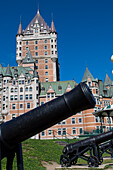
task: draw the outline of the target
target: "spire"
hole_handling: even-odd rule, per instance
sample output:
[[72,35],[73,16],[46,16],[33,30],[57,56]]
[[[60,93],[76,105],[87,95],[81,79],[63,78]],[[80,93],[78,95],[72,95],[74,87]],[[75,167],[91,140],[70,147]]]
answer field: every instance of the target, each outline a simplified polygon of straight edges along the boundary
[[52,19],[51,26],[51,30],[52,32],[56,32],[53,20],[53,17]]
[[87,81],[88,78],[91,78],[91,80],[94,80],[94,78],[88,69],[87,65],[86,68],[82,81],[83,82]]
[[23,61],[23,65],[24,64],[34,63],[34,61],[31,54],[30,50],[28,50],[28,54],[26,56]]
[[5,76],[8,77],[12,77],[12,73],[9,65],[9,63],[6,69]]
[[39,9],[39,0],[38,1],[38,7],[37,14],[40,14]]
[[21,19],[20,17],[20,22],[18,32],[17,34],[22,34],[22,27],[21,23]]

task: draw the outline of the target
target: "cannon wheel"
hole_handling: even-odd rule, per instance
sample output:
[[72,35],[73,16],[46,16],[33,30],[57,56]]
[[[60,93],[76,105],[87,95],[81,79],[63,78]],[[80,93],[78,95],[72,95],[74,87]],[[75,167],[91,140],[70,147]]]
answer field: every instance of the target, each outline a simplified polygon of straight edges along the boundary
[[95,166],[93,167],[98,167],[99,163],[98,158],[96,156],[92,156],[88,158],[88,163],[89,167]]
[[60,159],[60,163],[62,167],[66,167],[64,166],[68,167],[72,165],[71,164],[69,158],[67,156],[61,155]]

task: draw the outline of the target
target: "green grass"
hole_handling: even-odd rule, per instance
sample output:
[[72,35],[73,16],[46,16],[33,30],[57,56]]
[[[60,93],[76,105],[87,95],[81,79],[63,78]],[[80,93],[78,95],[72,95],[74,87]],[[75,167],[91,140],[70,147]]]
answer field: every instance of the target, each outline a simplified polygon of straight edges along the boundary
[[[59,145],[52,140],[40,140],[31,139],[24,141],[22,145],[23,149],[23,154],[24,170],[44,170],[47,168],[43,167],[43,166],[41,162],[44,161],[48,162],[53,161],[58,163],[59,165],[60,163],[60,157],[62,153],[62,151],[64,147]],[[2,162],[2,170],[5,170],[6,168],[6,159],[3,159]],[[87,162],[79,158],[77,163],[82,164],[87,164]],[[113,163],[113,160],[109,159],[110,160],[106,159],[108,160],[104,160],[103,164],[108,163]],[[17,170],[16,166],[17,166],[16,162],[16,158],[14,159],[13,168],[15,170]],[[76,141],[70,141],[70,143],[74,142]],[[109,166],[105,167],[108,168]],[[105,156],[107,156],[106,153]],[[63,169],[65,169],[64,167]],[[95,169],[94,167],[93,169]]]

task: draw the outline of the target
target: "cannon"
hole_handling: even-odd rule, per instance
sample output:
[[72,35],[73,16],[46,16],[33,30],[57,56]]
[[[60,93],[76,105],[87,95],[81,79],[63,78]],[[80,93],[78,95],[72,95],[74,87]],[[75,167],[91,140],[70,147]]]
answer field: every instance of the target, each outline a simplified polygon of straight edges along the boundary
[[[67,167],[77,163],[78,158],[80,158],[87,161],[90,168],[91,167],[98,167],[103,161],[102,153],[103,154],[105,152],[110,154],[113,155],[113,131],[108,131],[110,132],[103,133],[86,139],[79,141],[76,142],[71,144],[66,145],[63,150],[63,155],[61,155],[60,160],[61,166],[65,166]],[[88,154],[89,151],[89,156]]]
[[95,100],[90,90],[86,84],[84,83],[80,83],[80,84],[75,87],[75,88],[61,96],[49,102],[26,113],[15,118],[0,125],[0,169],[1,167],[1,160],[5,157],[7,157],[7,169],[12,169],[12,165],[15,154],[16,152],[17,156],[17,164],[18,170],[22,170],[23,169],[23,165],[22,152],[21,142],[48,128],[65,119],[73,115],[74,114],[83,110],[93,108],[95,105]]

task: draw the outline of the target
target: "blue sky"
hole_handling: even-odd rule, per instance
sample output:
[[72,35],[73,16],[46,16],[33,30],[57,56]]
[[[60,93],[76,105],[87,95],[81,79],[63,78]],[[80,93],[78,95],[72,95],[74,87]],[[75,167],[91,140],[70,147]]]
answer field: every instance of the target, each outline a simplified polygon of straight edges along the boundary
[[[58,55],[60,66],[60,80],[71,80],[74,78],[78,83],[82,80],[86,67],[86,65],[94,77],[100,79],[104,80],[106,72],[113,81],[112,68],[113,70],[113,63],[111,63],[111,55],[113,55],[113,0],[39,0],[39,7],[41,15],[49,26],[51,25],[51,13],[53,13],[53,18],[56,30],[58,34]],[[12,0],[6,1],[2,1],[0,7],[0,39],[1,37],[0,46],[0,62],[3,66],[7,66],[9,62],[10,66],[16,65],[16,37],[21,15],[22,21],[22,26],[24,30],[29,23],[36,14],[38,6],[38,0],[22,0],[16,1]]]

